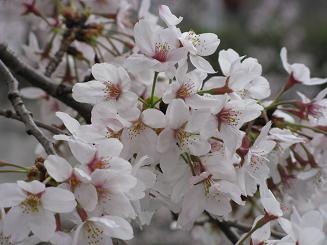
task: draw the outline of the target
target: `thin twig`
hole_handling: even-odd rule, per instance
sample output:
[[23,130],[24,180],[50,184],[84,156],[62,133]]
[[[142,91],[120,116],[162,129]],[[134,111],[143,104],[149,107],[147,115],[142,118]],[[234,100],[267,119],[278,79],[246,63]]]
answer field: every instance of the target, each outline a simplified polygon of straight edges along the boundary
[[[65,134],[63,131],[58,128],[55,127],[44,123],[36,120],[34,120],[35,124],[39,127],[45,129],[50,132],[54,134]],[[6,117],[6,118],[15,119],[15,120],[23,122],[22,118],[19,116],[14,112],[10,110],[0,110],[0,115]]]
[[68,106],[74,109],[81,114],[82,117],[88,122],[90,122],[91,109],[91,105],[79,103],[73,99],[71,93],[68,92],[71,91],[71,87],[63,84],[58,85],[49,78],[37,72],[33,68],[26,64],[22,62],[9,50],[5,44],[0,43],[0,59],[14,74],[16,78],[20,81],[26,81],[35,86],[40,88],[50,95],[59,100]]
[[9,70],[4,63],[0,59],[0,74],[2,74],[2,78],[4,79],[8,86],[8,97],[12,104],[16,112],[20,117],[24,123],[28,134],[32,134],[39,142],[44,148],[47,154],[55,154],[55,151],[51,142],[38,127],[35,123],[30,113],[25,106],[19,92],[18,87],[18,82],[15,77],[11,74]]

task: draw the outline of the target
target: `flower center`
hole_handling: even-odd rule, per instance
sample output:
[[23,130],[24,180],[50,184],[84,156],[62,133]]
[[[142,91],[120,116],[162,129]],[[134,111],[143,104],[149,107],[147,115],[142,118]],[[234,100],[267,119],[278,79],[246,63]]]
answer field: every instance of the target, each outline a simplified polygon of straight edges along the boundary
[[106,82],[106,86],[104,90],[107,95],[107,98],[110,99],[118,99],[121,94],[121,89],[119,85],[115,84],[114,84],[111,82]]
[[21,203],[21,207],[23,208],[23,213],[35,213],[39,211],[40,201],[40,196],[38,195],[32,194],[28,194],[28,195],[25,200]]
[[189,140],[192,135],[191,133],[185,131],[183,127],[180,128],[175,131],[175,137],[178,144],[181,148],[185,147],[189,142]]
[[323,117],[323,114],[322,110],[326,110],[327,108],[322,106],[318,104],[312,103],[311,103],[307,105],[307,111],[308,115],[314,116],[312,117],[319,119],[317,118]]
[[183,83],[179,89],[177,90],[176,94],[176,98],[179,98],[184,99],[192,95],[193,93],[194,86],[193,83]]
[[77,186],[81,183],[80,180],[75,176],[77,175],[72,174],[72,175],[69,180],[69,183],[72,191],[74,191]]
[[10,242],[10,236],[7,236],[2,233],[4,232],[0,232],[0,245],[14,245],[14,244]]
[[242,114],[238,111],[235,111],[231,109],[224,108],[217,114],[218,124],[219,129],[222,123],[232,126],[237,126],[239,121],[239,115]]
[[84,229],[87,235],[86,235],[88,242],[88,244],[93,245],[100,244],[100,243],[102,244],[104,237],[104,232],[101,228],[97,226],[92,222],[86,222],[84,225]]
[[196,46],[200,45],[200,36],[193,31],[189,31],[187,36],[186,39],[192,42],[193,46],[196,47]]
[[139,135],[146,127],[142,121],[141,120],[137,120],[139,121],[134,122],[132,126],[129,129],[129,133],[130,139],[132,139]]
[[109,165],[107,161],[106,160],[106,159],[94,157],[94,159],[93,159],[89,162],[87,166],[88,166],[88,169],[92,172],[93,172],[97,169],[106,169],[110,166],[107,165]]
[[156,43],[155,46],[155,55],[151,58],[153,58],[159,61],[160,62],[165,62],[167,59],[168,53],[170,49],[170,48],[167,42],[163,43]]

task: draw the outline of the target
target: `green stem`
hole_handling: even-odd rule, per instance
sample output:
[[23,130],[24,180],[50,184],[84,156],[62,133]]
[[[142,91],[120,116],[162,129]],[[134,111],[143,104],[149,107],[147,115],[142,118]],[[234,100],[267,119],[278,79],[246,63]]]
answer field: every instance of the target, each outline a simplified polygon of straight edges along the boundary
[[273,102],[269,105],[266,107],[265,106],[265,110],[268,110],[278,106],[279,105],[289,105],[287,104],[291,105],[297,101],[295,100],[288,100],[286,101],[279,101]]
[[286,124],[290,126],[301,128],[306,128],[318,133],[325,134],[323,135],[327,136],[327,132],[318,128],[313,127],[305,125],[303,125],[295,123],[287,122]]
[[0,173],[26,173],[29,171],[25,170],[0,170]]
[[27,170],[27,168],[14,164],[1,161],[0,162],[0,167],[9,166],[9,167],[13,167],[25,170]]
[[152,109],[154,105],[153,103],[154,103],[153,99],[154,101],[154,96],[155,90],[157,79],[159,72],[155,72],[153,81],[152,86],[150,101]]

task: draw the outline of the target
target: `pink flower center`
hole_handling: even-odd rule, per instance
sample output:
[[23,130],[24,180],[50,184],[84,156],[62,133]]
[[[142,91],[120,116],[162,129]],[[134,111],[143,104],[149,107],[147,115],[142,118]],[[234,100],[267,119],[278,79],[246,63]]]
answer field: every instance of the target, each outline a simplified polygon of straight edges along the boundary
[[179,98],[184,99],[191,96],[193,93],[194,86],[193,83],[183,83],[179,89],[177,90],[176,94],[176,98]]
[[223,108],[217,115],[218,125],[219,129],[222,123],[232,126],[236,126],[238,125],[240,112],[238,111],[234,111],[233,109],[227,108]]
[[89,170],[91,171],[89,172],[93,172],[97,169],[104,169],[108,168],[108,163],[102,159],[100,159],[96,157],[94,157],[87,165]]
[[327,108],[324,107],[318,104],[312,103],[311,103],[307,105],[307,113],[315,118],[319,118],[323,116],[322,110],[327,109]]
[[153,57],[151,58],[153,58],[159,61],[159,62],[163,62],[167,61],[168,51],[169,53],[170,48],[168,44],[168,43],[164,42],[166,43],[156,43],[155,46],[155,53]]
[[121,90],[120,86],[116,84],[113,84],[112,82],[108,82],[105,84],[106,86],[104,90],[107,95],[107,98],[110,99],[118,99],[121,94],[122,91]]

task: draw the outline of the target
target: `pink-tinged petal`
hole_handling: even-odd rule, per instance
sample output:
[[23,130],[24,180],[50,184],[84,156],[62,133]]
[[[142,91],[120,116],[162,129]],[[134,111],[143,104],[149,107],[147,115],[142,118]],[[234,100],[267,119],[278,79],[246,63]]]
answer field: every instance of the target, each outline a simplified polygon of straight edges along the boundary
[[42,89],[34,87],[26,87],[21,89],[20,92],[23,98],[30,99],[37,99],[46,98],[47,95]]
[[263,157],[257,155],[249,154],[248,155],[248,159],[246,160],[247,162],[245,166],[247,171],[251,177],[253,177],[256,181],[261,183],[269,177],[269,174],[270,170],[268,166],[267,167],[267,163],[269,163],[269,160]]
[[320,230],[316,228],[311,227],[307,227],[309,228],[301,229],[301,231],[299,234],[298,243],[301,244],[316,244],[314,245],[322,244],[326,241],[326,237],[323,231]]
[[18,179],[17,184],[22,190],[23,190],[29,193],[33,194],[37,194],[42,193],[45,189],[45,185],[39,181],[38,180],[34,180],[30,182],[27,182],[19,180]]
[[215,52],[218,47],[220,43],[220,41],[217,35],[213,33],[204,33],[199,35],[199,44],[195,46],[197,50],[197,55],[203,56],[207,56],[211,55]]
[[293,78],[297,81],[304,84],[310,84],[311,79],[310,78],[310,71],[308,67],[303,64],[300,64],[296,63],[291,65],[292,73]]
[[67,160],[63,158],[56,155],[49,155],[46,160],[45,159],[44,165],[49,175],[58,182],[62,182],[68,179],[71,175],[73,171],[72,167]]
[[92,74],[95,79],[96,80],[102,82],[110,82],[116,84],[120,81],[119,70],[119,68],[118,68],[114,65],[106,63],[97,63],[92,66]]
[[213,197],[210,196],[210,194],[205,203],[205,210],[209,212],[210,214],[215,215],[222,216],[226,215],[232,211],[230,201],[228,198],[221,194]]
[[301,226],[304,227],[314,227],[320,230],[322,230],[324,225],[323,216],[322,218],[321,213],[315,210],[313,210],[306,212],[302,217]]
[[66,113],[62,112],[56,112],[56,116],[63,122],[65,126],[71,134],[75,135],[78,130],[80,126],[80,123],[75,119]]
[[144,123],[145,124],[150,127],[155,128],[164,128],[166,125],[166,118],[164,114],[160,111],[156,109],[147,109],[142,112],[142,119]]
[[240,59],[240,58],[239,54],[232,49],[227,49],[229,50],[222,50],[219,52],[219,56],[218,61],[223,74],[226,76],[229,76],[230,74],[232,64],[236,61]]
[[130,171],[132,169],[132,165],[126,160],[122,158],[118,157],[112,157],[109,161],[109,168],[110,170],[121,171]]
[[114,157],[119,156],[123,148],[123,144],[117,139],[115,138],[109,138],[108,140],[96,146],[97,150],[97,157],[102,158],[110,157]]
[[119,216],[127,218],[135,218],[135,212],[133,207],[130,202],[130,201],[124,194],[120,193],[110,193],[110,198],[104,199],[100,199],[101,204],[104,210],[104,214],[110,214]]
[[250,97],[254,99],[264,99],[270,96],[271,91],[270,88],[269,82],[263,77],[261,76],[250,82],[248,87],[246,88]]
[[76,206],[76,203],[74,195],[70,191],[55,187],[48,187],[42,195],[41,198],[42,206],[46,209],[53,212],[60,213],[67,213],[73,211]]
[[221,180],[218,185],[219,191],[223,192],[227,196],[229,196],[232,200],[240,205],[244,205],[245,203],[241,198],[242,193],[240,187],[237,185],[231,182],[225,180]]
[[167,109],[166,114],[168,120],[168,124],[171,128],[176,129],[177,129],[183,126],[183,124],[187,122],[190,116],[189,108],[188,107],[183,100],[179,99],[174,99],[169,105]]
[[175,137],[174,135],[174,131],[170,129],[167,128],[162,131],[161,132],[158,137],[157,146],[157,150],[161,153],[163,153],[169,150],[170,147],[172,147],[172,145],[176,143]]
[[311,78],[308,84],[305,85],[318,85],[325,84],[327,82],[327,78]]
[[116,216],[107,215],[99,218],[95,217],[89,219],[95,222],[98,222],[106,226],[106,234],[111,237],[120,239],[125,240],[129,240],[133,238],[133,230],[130,224],[124,219],[120,217]]
[[4,217],[4,221],[3,230],[4,234],[11,237],[12,242],[19,242],[27,238],[30,232],[30,228],[28,227],[27,223],[29,220],[28,214],[25,213],[21,206],[17,206],[12,208],[8,211],[8,212]]
[[178,17],[178,18],[174,15],[173,15],[168,6],[164,5],[160,5],[159,10],[159,14],[161,18],[166,24],[168,26],[175,26],[179,24],[183,19],[183,17]]
[[74,194],[79,204],[87,211],[93,211],[95,208],[97,204],[98,198],[97,192],[95,188],[92,184],[86,184],[82,183],[75,188]]
[[26,195],[18,186],[16,183],[3,183],[5,184],[0,184],[0,207],[3,208],[11,207],[16,206],[22,202],[25,199]]
[[73,155],[80,163],[85,164],[89,163],[92,159],[94,159],[96,152],[96,148],[85,143],[78,141],[69,141],[69,146],[71,151]]
[[125,67],[131,72],[137,73],[138,72],[144,71],[144,68],[152,68],[157,65],[161,63],[160,62],[152,58],[149,58],[143,54],[134,54],[130,56],[125,60]]
[[206,205],[205,202],[206,202],[205,191],[202,186],[203,185],[199,184],[190,189],[189,190],[185,195],[182,204],[182,209],[180,213],[177,221],[177,225],[182,227],[187,228],[193,225],[193,222],[201,215],[204,210]]
[[206,154],[210,151],[211,147],[211,145],[207,142],[209,141],[204,140],[197,136],[192,136],[187,145],[187,147],[192,155],[199,156],[205,155]]
[[148,56],[150,56],[154,55],[154,46],[155,42],[154,37],[155,27],[149,22],[145,20],[140,20],[139,22],[135,24],[134,28],[134,32],[135,42],[137,46],[141,51],[143,53]]
[[280,55],[282,63],[283,66],[285,70],[289,73],[291,73],[291,67],[289,63],[288,62],[287,55],[287,51],[285,47],[284,46],[281,50]]
[[242,131],[233,127],[232,127],[222,124],[221,127],[220,131],[220,135],[224,142],[227,149],[231,152],[233,152],[241,146],[242,140],[245,133]]
[[72,95],[75,100],[79,102],[86,103],[95,104],[99,102],[104,101],[106,98],[106,94],[105,90],[106,86],[103,82],[93,80],[85,83],[76,83],[73,87],[72,91]]
[[170,52],[169,53],[167,59],[167,61],[174,63],[178,63],[177,62],[182,60],[186,58],[187,56],[187,49],[183,47],[179,48],[177,48]]
[[127,92],[123,92],[117,101],[117,108],[119,111],[129,109],[131,107],[136,105],[138,98],[138,97],[135,93],[130,91],[125,91]]
[[260,190],[259,188],[260,194],[260,200],[265,210],[268,214],[273,215],[279,217],[283,215],[283,211],[281,210],[280,203],[278,202],[273,194],[268,188],[265,182],[261,184],[260,185]]
[[[253,244],[254,245],[258,245],[264,242],[269,239],[271,235],[270,222],[268,222],[268,223],[264,225],[258,229],[253,232],[251,236],[251,237]],[[261,215],[257,217],[256,216],[255,222],[254,220],[252,228],[256,225],[259,220],[263,218],[263,216]]]
[[30,220],[28,225],[33,233],[42,241],[48,241],[54,235],[56,227],[56,223],[55,219],[54,214],[44,209],[39,209],[39,211],[35,213],[34,213],[30,216]]
[[216,88],[221,88],[221,87],[225,86],[226,82],[226,80],[227,78],[223,76],[215,76],[210,78],[205,82],[205,83],[203,87],[204,90]]
[[211,73],[216,73],[216,72],[213,68],[209,62],[200,56],[190,55],[190,59],[192,64],[199,70],[210,74]]

